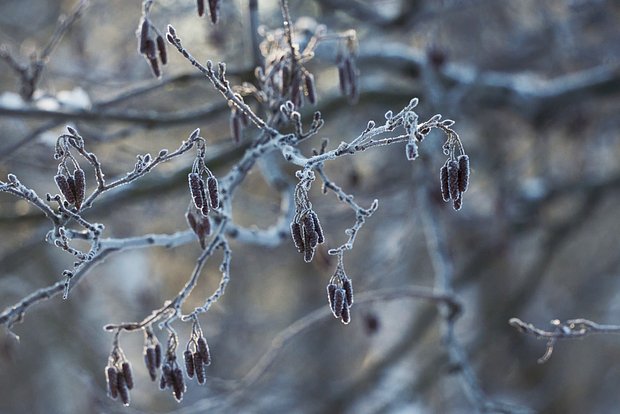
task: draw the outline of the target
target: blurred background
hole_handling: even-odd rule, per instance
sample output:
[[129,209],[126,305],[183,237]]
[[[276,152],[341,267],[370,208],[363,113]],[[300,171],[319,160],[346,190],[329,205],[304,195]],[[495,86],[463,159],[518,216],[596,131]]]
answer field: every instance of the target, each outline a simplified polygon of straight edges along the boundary
[[[392,287],[436,284],[423,227],[420,193],[427,195],[445,238],[454,271],[456,293],[464,308],[455,330],[488,397],[546,413],[614,413],[619,405],[620,339],[606,335],[560,342],[547,364],[537,364],[546,342],[519,333],[507,323],[513,316],[546,328],[551,319],[587,318],[603,323],[620,322],[620,208],[620,116],[620,3],[613,0],[414,0],[318,0],[290,3],[292,19],[325,24],[332,33],[355,28],[359,39],[360,98],[353,107],[338,93],[335,44],[326,42],[307,66],[316,78],[319,98],[316,108],[305,107],[306,120],[314,109],[321,110],[327,125],[302,150],[307,154],[328,136],[331,148],[360,134],[370,118],[381,122],[387,109],[397,112],[414,97],[420,97],[419,114],[424,119],[438,113],[453,120],[472,162],[471,186],[458,213],[440,199],[439,184],[443,137],[434,132],[420,145],[420,160],[406,161],[403,145],[382,147],[326,164],[330,176],[366,208],[377,197],[380,207],[359,234],[354,250],[344,258],[357,293]],[[246,375],[283,329],[310,312],[327,306],[325,288],[336,264],[325,251],[342,244],[355,218],[351,210],[315,185],[310,196],[328,237],[312,263],[306,265],[289,240],[275,249],[233,243],[231,280],[225,296],[200,320],[214,357],[205,387],[192,382],[181,404],[151,383],[142,362],[142,334],[122,334],[121,344],[137,376],[130,409],[106,397],[104,370],[113,337],[101,329],[104,324],[139,320],[178,292],[189,276],[200,250],[196,242],[173,249],[157,248],[122,252],[94,268],[65,302],[58,296],[31,308],[13,331],[21,337],[19,343],[2,328],[0,335],[0,413],[173,412],[316,413],[474,413],[442,343],[439,315],[433,303],[404,299],[354,305],[348,327],[329,317],[315,324],[281,349],[273,365],[255,383],[233,395],[222,385]],[[13,173],[40,194],[55,193],[53,145],[67,123],[76,126],[110,178],[132,170],[137,154],[175,148],[197,127],[215,153],[211,167],[217,176],[224,175],[243,152],[230,139],[228,111],[220,96],[172,49],[161,80],[155,79],[136,47],[141,1],[92,0],[49,57],[31,101],[20,98],[20,75],[0,59],[0,177]],[[43,242],[50,225],[37,209],[4,192],[0,196],[0,309],[8,308],[33,291],[56,282],[73,258]],[[188,198],[186,179],[194,153],[160,166],[135,186],[103,197],[85,217],[106,224],[106,237],[127,237],[184,230]],[[231,82],[253,81],[252,50],[247,1],[221,0],[221,23],[216,26],[196,15],[195,2],[187,0],[156,0],[150,18],[162,33],[169,22],[199,60],[227,61]],[[76,0],[3,0],[0,4],[0,41],[22,65],[49,41],[61,15],[72,13]],[[242,225],[266,228],[277,221],[280,199],[256,168],[242,185],[234,201],[234,219]],[[219,284],[219,254],[210,260],[185,310],[202,303]],[[281,26],[278,2],[258,0],[260,20],[268,29]],[[144,86],[146,92],[114,102],[114,98]],[[176,324],[183,345],[189,336],[189,326]],[[247,129],[243,140],[249,143],[257,130]],[[93,173],[87,170],[87,186],[92,189]],[[293,183],[296,168],[286,167]],[[154,331],[165,344],[165,332]]]

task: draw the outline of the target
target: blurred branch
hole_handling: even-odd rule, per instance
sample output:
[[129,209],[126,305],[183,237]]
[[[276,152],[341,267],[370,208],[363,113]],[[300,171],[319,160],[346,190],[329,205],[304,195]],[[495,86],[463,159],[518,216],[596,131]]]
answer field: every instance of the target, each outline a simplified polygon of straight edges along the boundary
[[572,339],[579,338],[595,334],[620,334],[620,326],[616,325],[605,325],[581,318],[568,320],[564,322],[557,319],[552,320],[550,323],[555,329],[548,331],[535,327],[533,324],[524,322],[518,318],[511,318],[508,323],[520,332],[527,335],[531,335],[539,339],[547,339],[546,351],[544,355],[538,359],[538,363],[543,363],[549,360],[553,352],[555,344],[559,339]]
[[31,100],[42,72],[46,64],[48,59],[65,34],[73,24],[82,14],[84,10],[88,5],[88,0],[81,0],[69,15],[61,17],[56,28],[41,52],[37,54],[36,52],[31,55],[29,64],[20,64],[9,51],[6,45],[0,46],[0,58],[6,61],[10,68],[18,74],[21,83],[20,92],[21,97],[27,101]]
[[538,117],[547,111],[558,111],[561,107],[571,105],[577,100],[597,96],[613,95],[620,92],[620,63],[611,63],[551,79],[547,79],[535,74],[513,74],[494,71],[483,71],[467,64],[447,62],[437,69],[430,61],[426,53],[400,44],[382,44],[381,47],[367,48],[360,51],[359,60],[361,66],[380,63],[383,70],[390,68],[394,70],[399,67],[410,76],[416,77],[423,71],[435,71],[439,80],[450,88],[466,88],[467,92],[468,106],[473,102],[486,107],[501,105],[531,117]]

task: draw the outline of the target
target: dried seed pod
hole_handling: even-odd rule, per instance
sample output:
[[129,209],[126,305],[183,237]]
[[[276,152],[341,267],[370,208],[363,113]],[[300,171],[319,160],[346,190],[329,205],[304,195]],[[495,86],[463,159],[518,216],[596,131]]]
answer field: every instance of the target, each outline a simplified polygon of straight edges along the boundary
[[204,0],[197,0],[197,12],[199,17],[203,17],[205,13],[205,7]]
[[293,221],[290,226],[291,233],[295,246],[300,253],[304,251],[304,244],[300,224],[294,221]]
[[155,57],[148,59],[153,75],[157,78],[161,77],[161,72],[158,61]]
[[328,298],[328,302],[332,311],[332,313],[334,313],[335,305],[335,293],[337,289],[337,285],[333,283],[331,283],[327,285]]
[[209,12],[211,20],[213,24],[216,24],[219,18],[219,0],[209,0]]
[[115,367],[110,366],[106,367],[106,379],[108,387],[108,394],[111,399],[116,399],[118,395],[118,385],[117,372]]
[[448,165],[447,167],[448,162],[446,162],[442,167],[440,171],[441,192],[443,200],[447,202],[448,201],[450,200],[449,179],[448,178]]
[[203,198],[203,194],[204,190],[201,190],[201,186],[204,186],[203,182],[198,173],[193,172],[188,175],[188,179],[190,191],[195,207],[199,210],[202,208],[204,202]]
[[306,95],[310,104],[313,105],[316,103],[316,92],[314,78],[312,74],[311,73],[307,73],[304,77],[304,83]]
[[460,194],[459,190],[458,181],[458,173],[459,169],[458,164],[455,160],[450,160],[447,165],[448,183],[450,198],[454,200],[458,199]]
[[411,140],[406,144],[406,148],[405,146],[407,160],[411,161],[414,160],[418,157],[418,148],[416,143],[412,140]]
[[126,383],[125,378],[122,372],[117,370],[117,378],[118,390],[118,394],[122,402],[125,406],[128,406],[130,401],[129,391]]
[[77,168],[73,175],[74,185],[75,205],[78,210],[80,209],[81,205],[84,200],[85,192],[85,177],[84,172],[81,168]]
[[341,317],[343,309],[345,306],[345,293],[344,289],[340,288],[339,288],[335,291],[334,298],[334,304],[333,309],[332,309],[334,314],[337,318]]
[[207,366],[211,364],[210,350],[209,349],[207,342],[204,337],[199,337],[197,341],[198,352],[200,353],[203,364],[207,365]]
[[159,55],[160,60],[163,66],[167,64],[167,52],[165,42],[162,36],[158,35],[156,39],[156,44]]
[[181,369],[177,367],[173,372],[173,384],[172,386],[174,395],[176,400],[180,402],[182,400],[183,394],[186,390],[183,376]]
[[207,188],[212,209],[217,209],[219,206],[219,202],[218,185],[217,180],[215,177],[211,176],[207,178]]
[[129,390],[133,389],[134,386],[133,375],[130,363],[126,361],[121,364],[122,370],[122,374],[124,378],[126,385]]
[[313,222],[314,228],[317,234],[317,243],[321,245],[324,241],[324,234],[319,220],[317,215],[313,210],[310,214]]
[[341,319],[342,323],[346,325],[347,324],[350,322],[350,312],[349,307],[345,305],[342,310],[341,317]]
[[184,358],[186,370],[186,373],[189,378],[193,378],[194,376],[194,363],[193,356],[191,350],[186,350],[184,353]]
[[57,174],[54,178],[57,185],[63,196],[64,196],[68,203],[73,204],[75,203],[75,196],[66,176],[61,174]]
[[195,375],[197,380],[199,384],[204,384],[206,379],[205,376],[205,370],[201,355],[198,351],[193,354],[194,367]]
[[345,297],[346,301],[348,307],[350,307],[353,303],[354,298],[353,293],[352,283],[351,279],[347,278],[343,281],[343,285],[342,287],[345,293]]
[[458,188],[461,193],[465,192],[468,187],[470,171],[469,164],[469,157],[465,154],[458,156]]
[[155,381],[157,377],[156,366],[156,360],[155,349],[152,347],[145,348],[144,356],[145,364],[149,373],[149,375],[152,381]]
[[140,33],[139,51],[141,54],[145,54],[146,50],[146,43],[148,39],[149,41],[149,23],[147,19],[143,19],[141,25],[139,35]]

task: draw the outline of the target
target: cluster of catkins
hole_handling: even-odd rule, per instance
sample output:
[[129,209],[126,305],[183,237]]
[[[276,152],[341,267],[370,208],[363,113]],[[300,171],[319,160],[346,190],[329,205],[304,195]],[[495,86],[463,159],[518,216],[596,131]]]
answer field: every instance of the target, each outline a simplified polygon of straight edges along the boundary
[[62,194],[68,203],[74,205],[77,210],[79,210],[84,200],[85,192],[85,175],[83,170],[76,163],[74,173],[70,174],[64,166],[60,167],[58,173],[54,178],[57,185]]
[[443,200],[446,201],[452,200],[454,209],[457,210],[461,210],[463,194],[468,188],[470,170],[469,165],[469,158],[466,154],[462,154],[455,159],[451,158],[447,160],[440,170],[441,191]]
[[187,376],[192,379],[195,376],[199,384],[204,384],[206,379],[205,372],[205,368],[211,364],[211,358],[208,345],[204,337],[201,335],[196,338],[192,338],[188,343],[187,348],[184,353],[184,358]]
[[162,366],[162,372],[159,386],[161,390],[171,389],[174,397],[177,401],[181,401],[186,388],[182,371],[179,366],[176,359],[175,348],[168,350],[165,361]]
[[161,75],[161,70],[159,64],[160,60],[162,65],[167,65],[167,54],[165,42],[162,36],[146,17],[142,18],[138,31],[139,43],[139,53],[143,55],[149,64],[154,76],[159,78]]
[[[219,18],[219,14],[220,0],[210,0],[208,1],[210,21],[214,24],[216,24]],[[197,12],[199,17],[203,17],[205,13],[205,0],[197,0]]]
[[314,255],[317,245],[324,243],[324,234],[317,215],[314,211],[310,209],[303,214],[297,214],[290,226],[291,233],[293,240],[298,252],[303,253],[305,262],[310,262]]
[[125,406],[129,406],[130,398],[129,392],[134,386],[133,376],[130,363],[121,355],[113,351],[105,371],[108,388],[108,395],[113,399],[120,397],[120,399]]
[[206,247],[206,238],[211,234],[211,225],[208,216],[209,210],[218,208],[220,203],[219,199],[218,184],[217,180],[209,170],[206,170],[208,175],[206,181],[202,178],[200,173],[196,172],[189,173],[188,178],[189,185],[192,202],[186,214],[186,218],[190,227],[199,239],[200,244],[203,249]]
[[351,318],[350,311],[354,299],[353,294],[352,281],[342,272],[337,271],[330,282],[327,286],[328,300],[333,316],[339,319],[345,324],[349,323]]

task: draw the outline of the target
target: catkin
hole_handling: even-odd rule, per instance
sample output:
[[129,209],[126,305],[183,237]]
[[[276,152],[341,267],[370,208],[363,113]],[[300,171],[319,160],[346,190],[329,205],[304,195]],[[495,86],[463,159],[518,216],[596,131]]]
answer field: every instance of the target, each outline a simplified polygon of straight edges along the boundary
[[209,12],[211,20],[213,24],[216,24],[219,18],[219,0],[209,0]]
[[142,22],[140,30],[140,34],[139,51],[141,54],[145,54],[146,50],[146,43],[149,38],[149,23],[147,19],[143,19]]
[[207,188],[212,209],[217,209],[219,206],[219,202],[218,185],[217,180],[215,177],[211,176],[207,178]]
[[310,247],[314,249],[318,243],[318,235],[315,229],[314,222],[311,214],[306,214],[302,220],[303,226],[304,240],[305,244],[310,245]]
[[191,350],[186,350],[184,353],[184,360],[186,369],[186,373],[189,378],[193,378],[194,376],[194,363],[193,356]]
[[130,363],[126,361],[122,363],[122,374],[123,376],[128,389],[131,390],[134,386],[133,375]]
[[155,380],[157,376],[156,367],[156,360],[155,349],[152,347],[146,347],[144,355],[145,364],[149,373],[149,375],[152,381],[156,381]]
[[193,354],[194,369],[196,378],[199,384],[204,384],[205,382],[205,370],[202,359],[201,355],[198,351]]
[[203,364],[207,365],[208,366],[211,362],[211,358],[209,348],[207,343],[204,337],[203,338],[202,336],[198,338],[197,343],[198,352],[200,353]]
[[173,372],[173,393],[176,400],[180,402],[182,400],[183,394],[185,390],[185,385],[181,369],[176,367]]
[[343,309],[345,306],[345,292],[342,288],[338,288],[335,292],[334,297],[334,303],[333,312],[336,317],[339,318],[341,317]]
[[449,179],[448,178],[448,165],[447,167],[448,162],[446,162],[442,167],[440,171],[441,192],[443,200],[447,202],[448,201],[450,200]]
[[469,157],[465,154],[458,156],[458,187],[460,192],[462,193],[466,191],[468,187],[470,170],[469,165]]
[[160,344],[158,343],[157,343],[154,348],[155,352],[155,367],[158,368],[161,366],[162,358],[162,349]]
[[304,244],[300,224],[294,221],[293,221],[290,226],[291,233],[294,244],[297,249],[300,253],[304,251]]
[[54,178],[57,185],[62,194],[65,198],[70,204],[74,204],[75,200],[74,194],[68,182],[67,177],[61,174],[57,174]]
[[457,161],[453,160],[449,160],[447,165],[448,181],[448,185],[450,197],[453,201],[454,200],[458,199],[460,194],[459,190],[458,181],[458,173],[459,169]]
[[353,293],[352,283],[351,279],[347,278],[346,278],[343,283],[342,287],[345,293],[346,302],[348,307],[350,307],[353,303],[354,298]]
[[109,365],[106,369],[106,377],[108,388],[108,393],[111,399],[116,399],[118,395],[118,385],[117,372],[115,368]]
[[203,17],[205,12],[205,7],[204,0],[197,0],[197,12],[199,17]]
[[321,245],[324,241],[324,234],[319,220],[317,215],[313,210],[310,214],[313,222],[314,228],[317,234],[317,243]]
[[341,317],[341,319],[342,323],[346,325],[347,324],[350,322],[350,312],[349,307],[345,305],[342,310]]
[[308,102],[313,106],[316,102],[316,92],[314,78],[312,74],[311,73],[307,73],[304,77],[304,81],[306,94],[308,99]]
[[85,177],[83,169],[78,168],[73,175],[74,184],[75,206],[79,210],[84,199],[85,193]]
[[333,283],[327,284],[328,300],[331,310],[335,317],[335,293],[337,289],[337,285]]
[[156,39],[156,44],[159,55],[162,65],[166,65],[167,63],[167,52],[165,42],[162,36],[158,35]]
[[201,191],[201,187],[202,181],[198,173],[193,172],[188,175],[188,179],[190,191],[195,207],[199,210],[202,208],[204,202],[203,197],[203,191]]
[[125,406],[128,406],[130,401],[129,391],[126,383],[124,375],[119,371],[117,371],[117,375],[118,393],[122,402]]
[[416,143],[412,140],[412,141],[408,142],[405,147],[406,151],[406,156],[407,160],[411,161],[416,159],[418,156],[418,148]]

